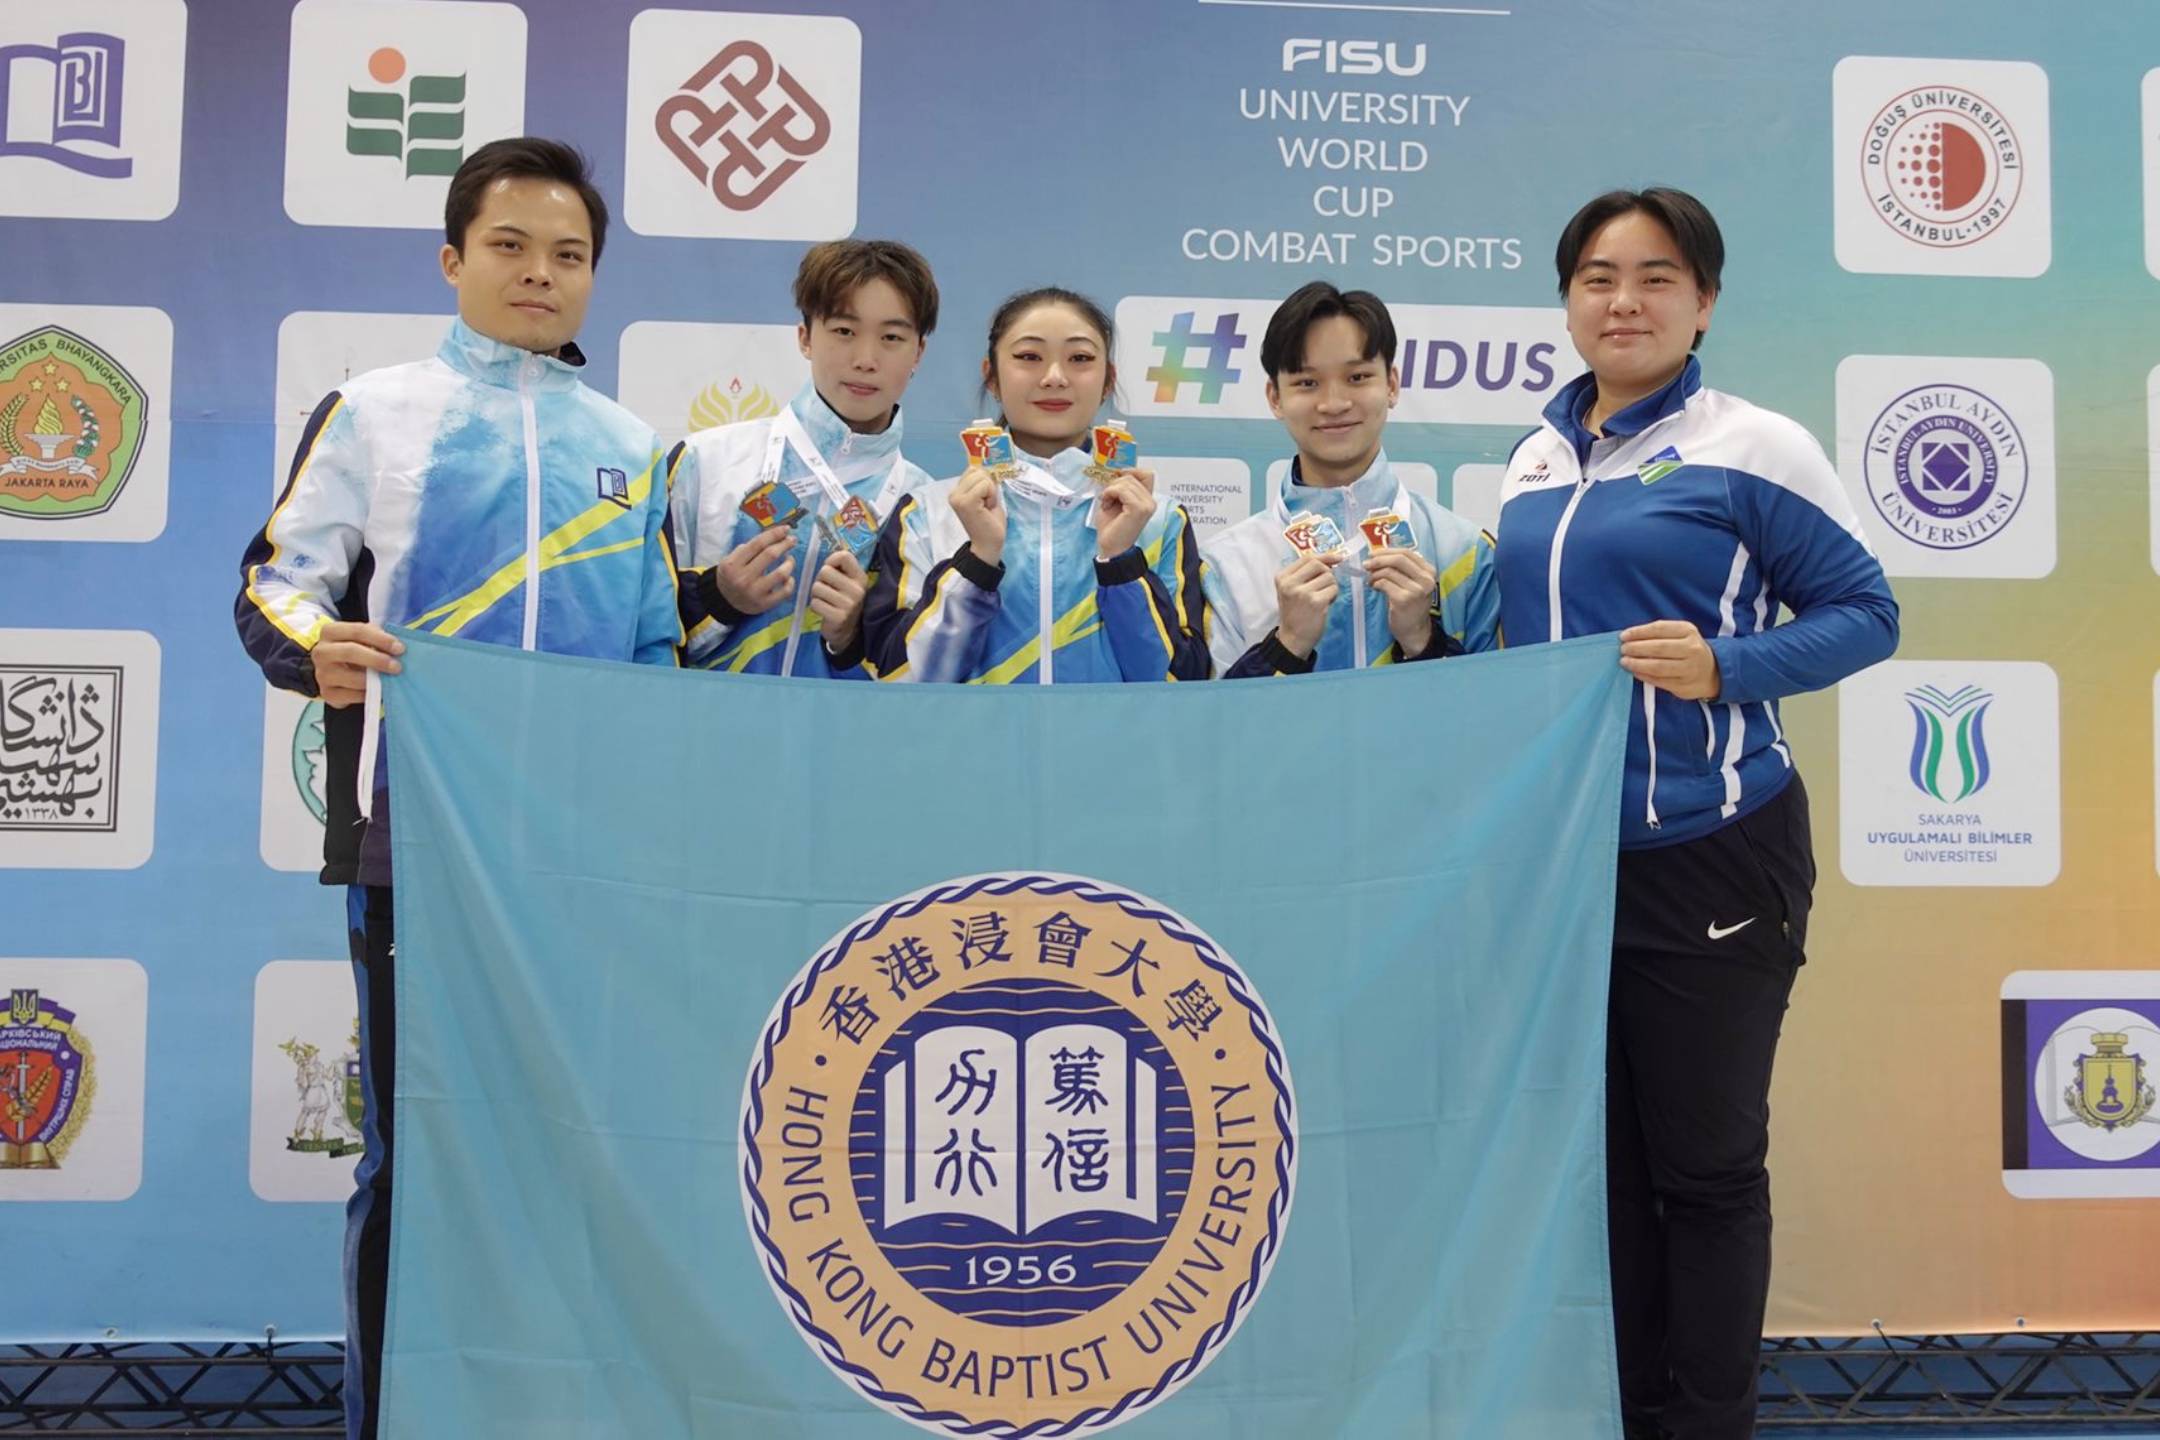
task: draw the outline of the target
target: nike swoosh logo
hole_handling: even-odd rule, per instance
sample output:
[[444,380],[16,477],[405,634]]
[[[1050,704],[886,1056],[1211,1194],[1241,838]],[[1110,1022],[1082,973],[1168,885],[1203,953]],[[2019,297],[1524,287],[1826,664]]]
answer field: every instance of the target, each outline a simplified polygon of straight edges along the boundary
[[1707,933],[1709,939],[1714,941],[1723,939],[1741,930],[1754,923],[1756,917],[1752,917],[1729,927],[1721,927],[1714,922],[1709,925]]

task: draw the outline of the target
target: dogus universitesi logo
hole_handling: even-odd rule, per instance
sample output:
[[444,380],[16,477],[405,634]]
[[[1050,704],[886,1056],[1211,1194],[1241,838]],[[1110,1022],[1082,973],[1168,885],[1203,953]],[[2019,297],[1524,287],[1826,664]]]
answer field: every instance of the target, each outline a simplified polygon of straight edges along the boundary
[[743,1127],[745,1213],[769,1281],[806,1342],[866,1398],[927,1428],[974,1436],[1046,1437],[1109,1429],[1166,1398],[1220,1352],[1263,1286],[1288,1219],[1295,1174],[1295,1111],[1287,1061],[1271,1020],[1242,971],[1197,928],[1147,898],[1069,875],[1013,874],[950,881],[878,908],[842,930],[796,977],[766,1025],[745,1088]]

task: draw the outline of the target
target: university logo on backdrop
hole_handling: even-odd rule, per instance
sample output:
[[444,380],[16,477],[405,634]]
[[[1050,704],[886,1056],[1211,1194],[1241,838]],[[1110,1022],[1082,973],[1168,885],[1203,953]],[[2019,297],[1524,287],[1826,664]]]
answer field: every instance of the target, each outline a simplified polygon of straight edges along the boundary
[[2053,571],[2056,551],[2053,373],[2040,360],[1857,355],[1842,360],[1837,373],[1839,469],[1872,544],[1891,576],[1982,578],[2042,578]]
[[122,631],[0,630],[0,868],[133,868],[148,859],[153,838],[159,669],[159,646],[147,632]]
[[2160,974],[2147,970],[2021,971],[2006,977],[2002,987],[2003,1169],[2006,1188],[2022,1198],[2160,1197],[2160,995]]
[[251,1188],[260,1199],[283,1202],[341,1201],[350,1194],[353,1168],[363,1150],[364,1099],[360,1078],[356,998],[350,961],[279,960],[266,964],[257,974],[254,991],[249,1162]]
[[1194,925],[1145,897],[1068,875],[1012,874],[953,880],[880,907],[843,929],[787,987],[763,1032],[746,1081],[742,1124],[744,1205],[754,1245],[789,1323],[842,1380],[879,1405],[928,1428],[997,1436],[1060,1435],[1112,1428],[1164,1399],[1219,1353],[1257,1297],[1285,1232],[1295,1180],[1295,1105],[1282,1042],[1247,976]]
[[1846,879],[1860,885],[2027,886],[2051,884],[2059,872],[2061,847],[2058,687],[2053,669],[2038,662],[1887,661],[1860,673],[1839,686],[1841,805],[1840,861]]
[[321,701],[266,686],[259,845],[264,862],[276,870],[315,874],[323,864],[327,795],[326,709]]
[[147,989],[145,971],[131,959],[0,958],[0,1201],[117,1201],[135,1194],[141,1178]]
[[163,532],[167,512],[172,323],[164,311],[147,307],[0,304],[0,539],[149,541]]
[[2034,276],[2045,272],[2052,258],[2047,75],[2038,65],[2022,62],[1847,56],[1833,72],[1834,224],[1836,259],[1847,270],[1870,273]]
[[286,213],[299,224],[439,229],[449,177],[472,150],[489,140],[524,132],[526,21],[518,6],[486,0],[386,0],[360,7],[333,0],[301,0],[292,12],[284,193]]
[[187,12],[183,0],[79,0],[64,6],[17,5],[0,14],[0,178],[0,214],[151,221],[167,218],[177,207]]
[[618,401],[653,426],[665,445],[701,429],[771,416],[787,404],[809,378],[809,366],[800,352],[793,325],[641,321],[626,327],[619,342]]
[[[1401,347],[1393,358],[1401,373],[1401,398],[1393,418],[1415,423],[1532,424],[1573,365],[1562,310],[1531,307],[1391,305]],[[1133,415],[1272,420],[1258,344],[1280,300],[1129,296],[1118,303],[1116,359],[1127,385]]]
[[647,9],[631,25],[627,93],[624,216],[631,229],[654,235],[800,240],[839,238],[854,230],[857,206],[861,64],[861,32],[845,18]]

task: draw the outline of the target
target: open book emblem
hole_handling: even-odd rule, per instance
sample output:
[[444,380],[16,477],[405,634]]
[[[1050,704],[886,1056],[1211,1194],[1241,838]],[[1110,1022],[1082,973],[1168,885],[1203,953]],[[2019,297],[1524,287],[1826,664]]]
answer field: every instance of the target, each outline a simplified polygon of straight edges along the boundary
[[1078,877],[1018,873],[951,881],[876,909],[839,933],[789,986],[766,1029],[746,1087],[742,1134],[746,1215],[783,1313],[844,1381],[892,1413],[997,1437],[1041,1434],[1044,1420],[1100,1430],[1158,1404],[1219,1351],[1261,1290],[1284,1232],[1295,1182],[1295,1108],[1285,1053],[1249,978],[1194,925],[1150,899]]

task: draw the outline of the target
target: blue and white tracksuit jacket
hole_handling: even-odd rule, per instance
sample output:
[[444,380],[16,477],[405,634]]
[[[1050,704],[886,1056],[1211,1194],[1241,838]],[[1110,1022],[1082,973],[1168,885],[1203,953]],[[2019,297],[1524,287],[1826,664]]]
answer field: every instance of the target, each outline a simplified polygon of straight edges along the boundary
[[1063,500],[1034,497],[1008,485],[1002,493],[1008,524],[1002,564],[993,567],[974,555],[948,498],[958,478],[937,481],[907,499],[886,520],[878,542],[876,580],[864,612],[870,659],[882,679],[1029,684],[1206,679],[1209,668],[1201,561],[1191,520],[1182,506],[1161,500],[1131,550],[1098,562],[1096,531],[1088,521],[1097,487],[1083,475],[1090,455],[1071,448],[1039,464],[1073,492]]
[[[1492,541],[1455,513],[1400,486],[1383,450],[1370,468],[1347,487],[1321,488],[1304,485],[1295,460],[1265,507],[1208,543],[1206,580],[1212,626],[1211,645],[1217,672],[1227,678],[1369,667],[1494,648],[1498,642],[1499,600]],[[1388,630],[1386,597],[1365,581],[1362,550],[1337,569],[1338,591],[1313,656],[1301,660],[1274,635],[1280,614],[1274,580],[1298,555],[1282,533],[1296,516],[1325,514],[1355,543],[1360,520],[1377,507],[1393,510],[1408,522],[1420,553],[1436,569],[1438,580],[1433,619],[1437,640],[1421,656],[1404,657]]]
[[[673,665],[682,639],[660,451],[651,427],[580,381],[574,346],[557,360],[482,337],[459,320],[434,358],[357,375],[323,400],[306,424],[283,495],[243,556],[235,622],[247,650],[277,687],[316,695],[310,653],[327,621],[360,620],[552,653]],[[362,706],[329,711],[325,883],[390,884],[386,757],[379,746],[372,781],[372,823],[362,825],[354,780],[362,739]]]
[[[1892,654],[1899,636],[1898,609],[1837,474],[1812,436],[1792,420],[1704,387],[1693,357],[1673,383],[1610,417],[1596,438],[1583,425],[1595,397],[1594,376],[1583,375],[1560,391],[1544,410],[1545,425],[1519,443],[1508,464],[1498,530],[1501,601],[1506,637],[1515,645],[1611,631],[1659,619],[1689,620],[1703,634],[1716,658],[1721,690],[1715,702],[1681,700],[1637,681],[1628,739],[1621,838],[1622,848],[1648,848],[1697,838],[1767,803],[1789,784],[1794,762],[1782,735],[1777,700],[1827,686]],[[1792,618],[1777,624],[1781,604]]]
[[[831,652],[822,642],[820,617],[808,606],[810,589],[829,552],[815,524],[806,518],[796,526],[794,593],[763,614],[744,617],[718,592],[717,567],[733,549],[759,535],[759,525],[740,511],[741,498],[759,484],[774,420],[766,416],[693,433],[669,458],[675,540],[685,571],[682,588],[687,639],[684,662],[692,667],[736,672],[858,679],[875,678],[863,665],[862,633],[844,652]],[[901,457],[902,423],[897,411],[884,432],[856,434],[807,383],[789,407],[847,493],[870,504],[882,522],[905,495],[928,487],[932,477]],[[830,515],[835,507],[792,446],[785,453],[780,476],[807,511]]]

